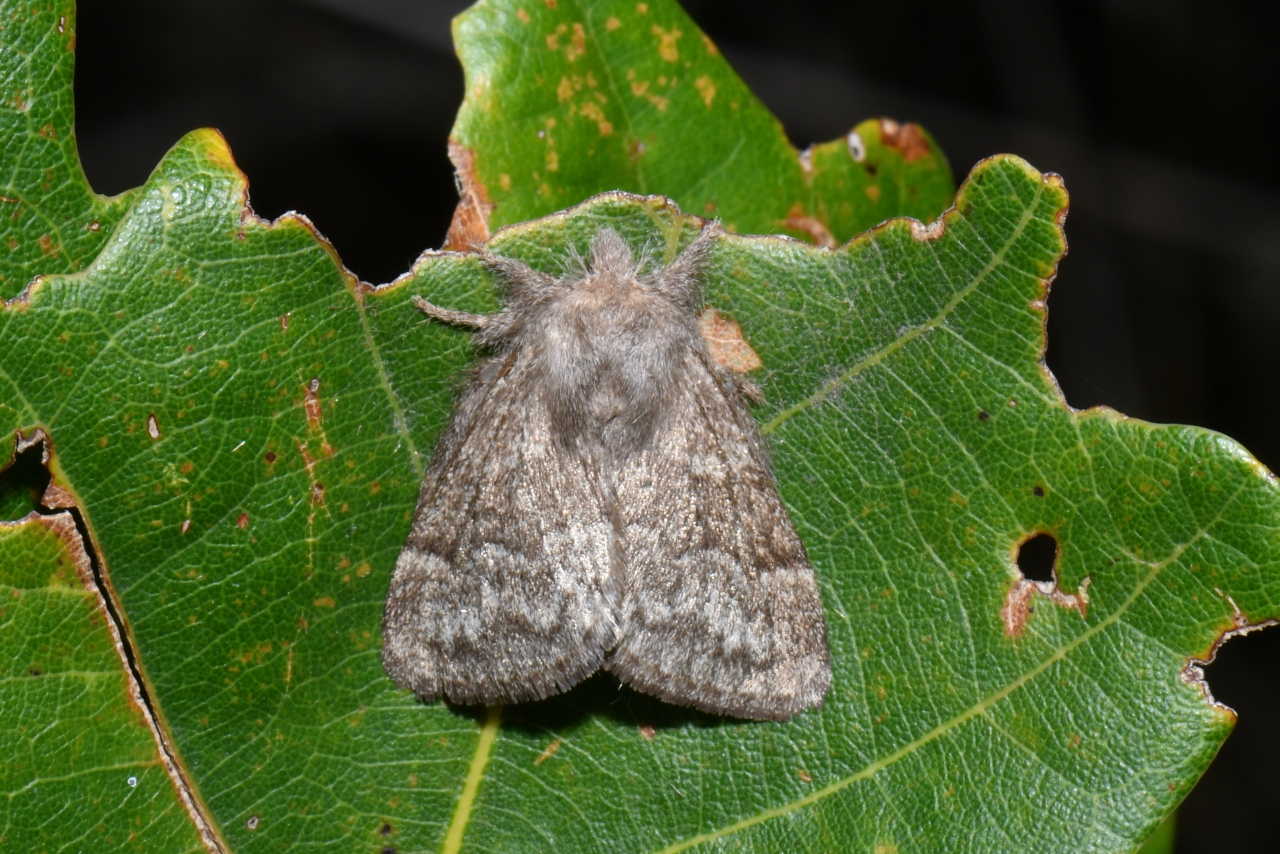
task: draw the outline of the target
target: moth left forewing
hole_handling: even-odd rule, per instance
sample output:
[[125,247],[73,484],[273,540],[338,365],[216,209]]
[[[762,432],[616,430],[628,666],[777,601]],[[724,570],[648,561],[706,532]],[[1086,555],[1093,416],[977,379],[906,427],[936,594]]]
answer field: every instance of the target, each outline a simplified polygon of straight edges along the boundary
[[553,439],[550,415],[527,353],[514,352],[490,361],[478,371],[441,439],[421,493],[412,528],[392,576],[384,618],[383,664],[396,683],[430,699],[442,696],[459,703],[504,703],[540,699],[567,689],[596,670],[616,637],[611,579],[617,562],[607,501],[590,448],[564,449]]
[[628,462],[617,475],[618,516],[626,551],[620,615],[620,641],[607,667],[635,688],[668,701],[744,718],[781,720],[821,704],[831,678],[823,609],[812,567],[777,492],[757,429],[735,383],[709,362],[705,352],[690,351],[668,411],[647,449]]

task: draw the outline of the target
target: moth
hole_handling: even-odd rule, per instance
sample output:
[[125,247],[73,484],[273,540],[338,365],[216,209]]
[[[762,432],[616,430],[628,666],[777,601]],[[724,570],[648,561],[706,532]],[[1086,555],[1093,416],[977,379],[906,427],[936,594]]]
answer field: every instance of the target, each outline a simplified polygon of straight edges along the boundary
[[478,329],[477,342],[493,354],[479,364],[434,452],[408,537],[394,570],[384,615],[384,667],[397,683],[425,698],[486,705],[541,699],[566,690],[603,667],[639,691],[715,714],[778,721],[821,704],[831,681],[825,619],[813,569],[779,496],[759,430],[745,402],[753,388],[713,360],[697,328],[703,270],[721,227],[712,221],[671,264],[646,274],[625,239],[606,227],[596,231],[587,258],[559,279],[485,250],[480,259],[499,279],[505,295],[503,310],[489,316],[450,311],[415,297],[415,305],[435,320]]

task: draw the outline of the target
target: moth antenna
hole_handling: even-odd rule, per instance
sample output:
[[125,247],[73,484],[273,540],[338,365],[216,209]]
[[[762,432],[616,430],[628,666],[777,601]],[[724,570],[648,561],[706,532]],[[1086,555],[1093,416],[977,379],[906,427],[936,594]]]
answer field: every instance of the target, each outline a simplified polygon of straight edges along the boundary
[[419,296],[414,296],[411,301],[415,307],[431,318],[453,325],[483,329],[487,328],[492,320],[490,316],[469,313],[442,308],[431,303]]
[[568,244],[566,248],[566,256],[562,268],[565,280],[577,280],[586,276],[589,271],[588,263],[575,245]]
[[658,272],[654,278],[654,287],[660,293],[680,305],[692,308],[701,300],[701,287],[700,274],[717,239],[725,232],[719,220],[709,220],[703,227],[700,233],[680,254],[671,264]]
[[[640,249],[634,260],[633,269],[638,273],[650,267],[656,255],[656,251],[654,245],[647,241]],[[655,270],[647,276],[649,281],[659,272]]]
[[564,291],[564,283],[550,275],[534,270],[520,261],[492,253],[487,250],[482,250],[477,253],[482,264],[501,279],[511,300],[521,302],[536,303],[560,294]]

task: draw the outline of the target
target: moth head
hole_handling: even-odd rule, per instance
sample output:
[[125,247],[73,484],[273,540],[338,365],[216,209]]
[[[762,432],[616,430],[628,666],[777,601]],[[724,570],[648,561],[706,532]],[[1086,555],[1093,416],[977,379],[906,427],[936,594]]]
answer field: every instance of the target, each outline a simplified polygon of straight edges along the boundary
[[638,284],[638,266],[630,245],[616,232],[609,228],[600,228],[594,236],[579,281],[579,287],[602,292],[607,292],[634,287]]
[[589,256],[590,262],[589,272],[605,277],[619,278],[635,274],[635,264],[631,247],[618,233],[609,228],[600,228],[592,239]]

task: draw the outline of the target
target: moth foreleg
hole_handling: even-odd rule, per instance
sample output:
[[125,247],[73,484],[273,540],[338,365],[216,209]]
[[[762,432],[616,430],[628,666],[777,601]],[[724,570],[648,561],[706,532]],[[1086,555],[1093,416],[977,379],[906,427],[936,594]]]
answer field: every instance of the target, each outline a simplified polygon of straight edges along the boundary
[[419,296],[414,296],[411,301],[415,307],[431,318],[453,325],[484,329],[488,327],[492,318],[489,316],[457,311],[443,308],[435,305]]

